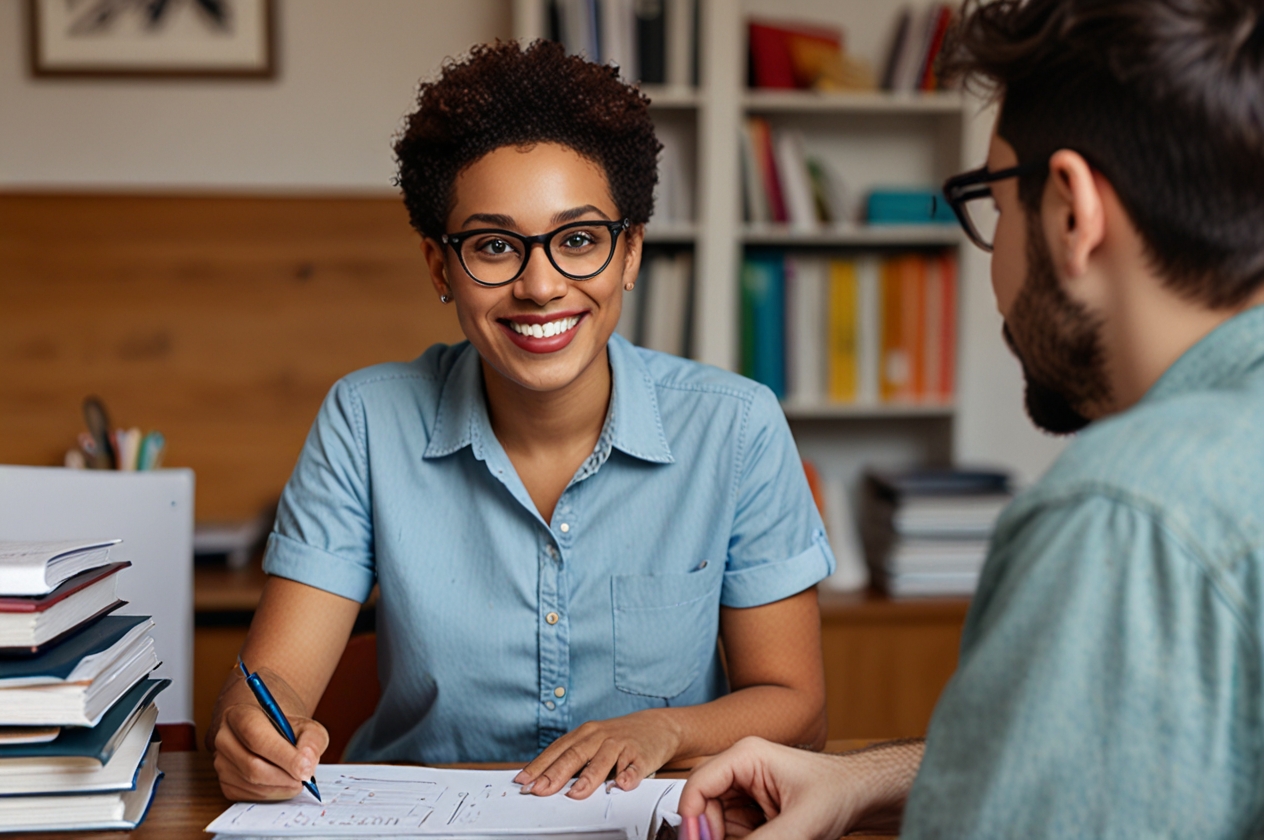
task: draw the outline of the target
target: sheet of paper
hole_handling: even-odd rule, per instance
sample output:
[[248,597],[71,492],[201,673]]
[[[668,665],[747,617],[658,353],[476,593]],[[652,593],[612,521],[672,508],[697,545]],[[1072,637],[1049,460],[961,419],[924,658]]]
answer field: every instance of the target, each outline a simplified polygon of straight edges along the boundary
[[675,812],[683,780],[645,780],[634,791],[600,790],[584,800],[573,800],[559,793],[549,797],[524,796],[512,781],[516,771],[443,770],[430,768],[380,765],[320,765],[316,779],[325,802],[321,803],[306,792],[285,803],[236,803],[207,827],[206,831],[228,836],[260,837],[417,836],[491,836],[619,832],[631,840],[650,837],[657,824],[656,814]]

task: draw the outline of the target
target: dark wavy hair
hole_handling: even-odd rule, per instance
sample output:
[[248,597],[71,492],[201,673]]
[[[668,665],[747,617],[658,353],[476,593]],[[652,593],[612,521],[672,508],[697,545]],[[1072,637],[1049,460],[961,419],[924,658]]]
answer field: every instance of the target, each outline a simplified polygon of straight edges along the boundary
[[[1021,162],[1046,161],[1059,148],[1077,151],[1111,183],[1145,243],[1149,256],[1170,287],[1213,308],[1240,304],[1264,284],[1264,2],[1252,0],[969,0],[945,48],[941,72],[992,88],[1002,103],[997,132],[1014,148]],[[1028,212],[1038,212],[1046,178],[1038,173],[1020,181],[1020,195]]]
[[515,41],[475,46],[464,58],[446,62],[438,79],[420,84],[416,107],[393,145],[398,164],[397,185],[401,188],[412,226],[422,235],[437,239],[442,233],[454,202],[453,185],[460,171],[494,150],[508,146],[522,147],[544,142],[562,144],[602,167],[620,216],[642,225],[652,216],[659,144],[648,110],[649,98],[619,79],[618,70],[566,54],[560,43],[539,40],[522,49]]

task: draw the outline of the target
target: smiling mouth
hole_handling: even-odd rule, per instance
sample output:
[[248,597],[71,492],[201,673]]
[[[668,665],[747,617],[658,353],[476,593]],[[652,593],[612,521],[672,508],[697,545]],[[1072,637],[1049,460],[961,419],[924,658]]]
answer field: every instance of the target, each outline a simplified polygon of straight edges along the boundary
[[581,319],[580,315],[562,317],[556,320],[543,323],[529,324],[512,321],[505,322],[513,331],[525,337],[532,338],[548,338],[560,335],[573,329]]

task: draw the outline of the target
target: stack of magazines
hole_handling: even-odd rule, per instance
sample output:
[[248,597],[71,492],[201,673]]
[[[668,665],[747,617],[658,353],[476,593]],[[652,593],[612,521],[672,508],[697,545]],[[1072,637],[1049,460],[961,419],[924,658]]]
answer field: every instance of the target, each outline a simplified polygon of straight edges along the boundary
[[0,831],[134,829],[144,818],[159,780],[156,697],[170,682],[148,678],[158,663],[150,617],[112,614],[126,603],[117,597],[117,580],[129,563],[110,562],[110,550],[118,541],[0,542]]
[[974,593],[997,517],[1012,498],[1009,473],[991,471],[917,470],[905,472],[866,472],[862,498],[861,533],[867,562],[875,582],[893,597],[924,596],[962,596]]

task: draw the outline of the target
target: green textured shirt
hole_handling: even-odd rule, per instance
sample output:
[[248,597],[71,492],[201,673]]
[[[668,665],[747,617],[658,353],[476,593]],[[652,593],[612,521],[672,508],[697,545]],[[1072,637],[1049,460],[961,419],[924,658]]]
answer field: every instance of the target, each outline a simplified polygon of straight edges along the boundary
[[1264,832],[1262,595],[1264,564],[1264,306],[1231,318],[1181,357],[1134,408],[1088,427],[1036,485],[1016,499],[1002,516],[964,629],[959,669],[942,696],[928,733],[925,757],[906,810],[903,837],[1161,837],[1216,838],[1256,836]]

